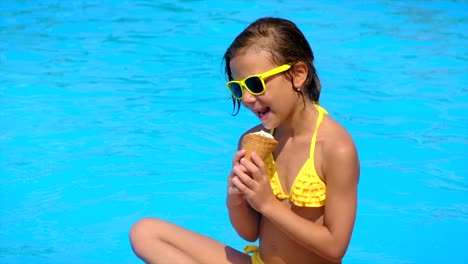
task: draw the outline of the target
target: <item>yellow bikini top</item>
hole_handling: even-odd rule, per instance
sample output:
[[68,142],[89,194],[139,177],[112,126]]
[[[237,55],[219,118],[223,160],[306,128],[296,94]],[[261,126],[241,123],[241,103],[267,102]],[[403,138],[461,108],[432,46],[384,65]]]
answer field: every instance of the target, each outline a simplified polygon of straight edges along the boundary
[[[288,199],[297,206],[304,207],[320,207],[325,205],[326,195],[326,185],[320,178],[316,172],[314,160],[314,155],[317,133],[319,127],[323,119],[324,114],[327,114],[327,111],[318,105],[314,104],[319,113],[314,133],[312,137],[310,151],[310,157],[303,165],[294,181],[289,194],[284,192],[280,183],[274,160],[273,154],[270,154],[265,161],[265,162],[270,180],[271,187],[276,197],[281,200]],[[270,134],[274,134],[274,130],[271,130]]]

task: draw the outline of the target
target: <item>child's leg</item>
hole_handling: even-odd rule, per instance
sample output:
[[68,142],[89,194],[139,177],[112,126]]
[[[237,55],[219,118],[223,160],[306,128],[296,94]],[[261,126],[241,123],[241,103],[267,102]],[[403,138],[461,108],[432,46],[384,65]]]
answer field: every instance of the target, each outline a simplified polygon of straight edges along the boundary
[[136,223],[132,228],[130,232],[130,238],[132,247],[136,255],[144,261],[148,263],[167,264],[175,264],[179,263],[186,264],[192,263],[215,264],[233,264],[251,264],[251,260],[250,256],[225,245],[215,240],[165,221],[153,218],[144,218]]

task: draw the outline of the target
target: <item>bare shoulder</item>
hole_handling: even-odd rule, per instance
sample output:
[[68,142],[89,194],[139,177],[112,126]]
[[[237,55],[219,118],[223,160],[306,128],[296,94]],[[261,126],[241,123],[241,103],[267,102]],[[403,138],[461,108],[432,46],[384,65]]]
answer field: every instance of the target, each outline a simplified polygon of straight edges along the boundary
[[335,154],[351,151],[351,152],[356,151],[356,147],[354,141],[352,137],[345,127],[343,126],[331,117],[327,116],[323,125],[323,130],[322,137],[324,145],[324,150],[329,154]]
[[357,177],[359,176],[359,161],[357,148],[352,137],[345,127],[332,118],[328,116],[324,120],[321,139],[323,145],[322,152],[324,160],[324,169],[329,172],[334,171],[334,172],[346,170],[348,173],[338,173],[342,175],[349,175],[351,174]]

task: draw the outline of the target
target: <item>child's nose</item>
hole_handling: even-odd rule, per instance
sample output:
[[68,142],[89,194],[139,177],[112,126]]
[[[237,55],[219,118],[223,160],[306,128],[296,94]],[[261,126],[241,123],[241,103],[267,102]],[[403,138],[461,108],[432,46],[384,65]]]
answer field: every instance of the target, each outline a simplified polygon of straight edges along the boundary
[[244,91],[242,101],[245,104],[251,104],[255,102],[256,98],[256,96],[251,94],[247,89],[244,89]]

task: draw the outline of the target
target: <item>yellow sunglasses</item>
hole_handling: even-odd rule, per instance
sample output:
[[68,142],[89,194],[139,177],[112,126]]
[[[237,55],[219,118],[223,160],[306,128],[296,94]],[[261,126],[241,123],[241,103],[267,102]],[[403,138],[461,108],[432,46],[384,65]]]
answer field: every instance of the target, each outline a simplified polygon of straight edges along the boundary
[[291,65],[285,64],[280,66],[261,74],[255,74],[247,77],[242,80],[238,81],[229,81],[226,85],[228,89],[233,97],[239,100],[243,98],[243,88],[247,89],[252,95],[260,95],[264,93],[266,89],[265,79],[274,75],[285,71],[291,68]]

